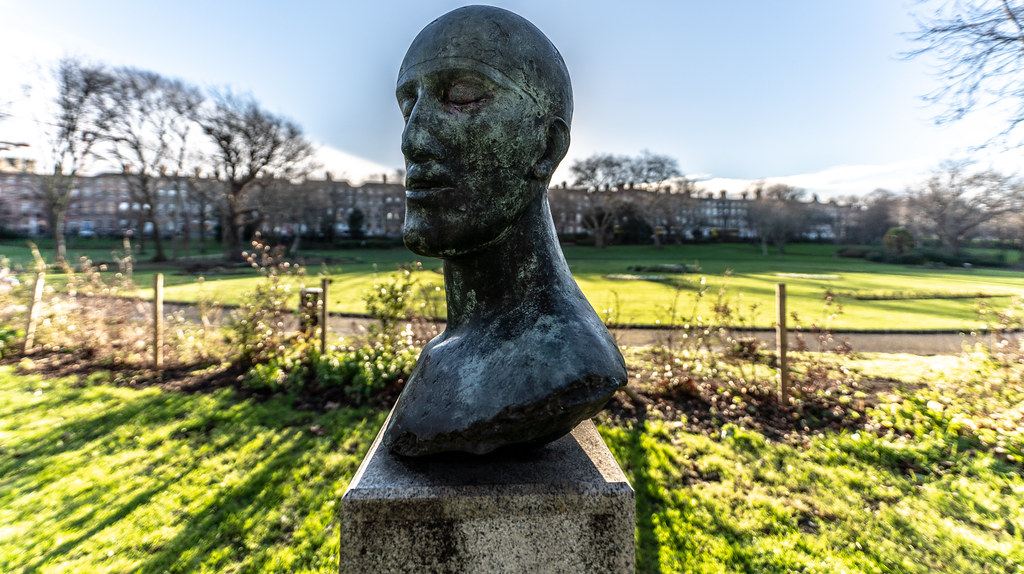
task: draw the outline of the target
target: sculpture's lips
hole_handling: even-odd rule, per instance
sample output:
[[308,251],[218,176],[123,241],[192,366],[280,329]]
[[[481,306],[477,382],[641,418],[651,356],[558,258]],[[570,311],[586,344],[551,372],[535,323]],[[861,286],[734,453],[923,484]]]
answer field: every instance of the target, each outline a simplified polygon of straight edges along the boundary
[[415,202],[436,199],[440,196],[453,189],[449,187],[439,187],[437,188],[407,188],[406,193],[406,200]]
[[434,199],[453,189],[451,181],[439,166],[427,164],[427,166],[419,165],[409,166],[406,182],[406,199],[412,201],[424,201]]

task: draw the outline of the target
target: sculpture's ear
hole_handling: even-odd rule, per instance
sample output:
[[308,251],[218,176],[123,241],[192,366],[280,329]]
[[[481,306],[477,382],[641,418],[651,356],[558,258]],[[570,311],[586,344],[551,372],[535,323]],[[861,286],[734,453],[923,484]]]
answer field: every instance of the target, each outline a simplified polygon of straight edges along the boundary
[[535,179],[545,182],[549,182],[555,170],[566,154],[570,143],[569,127],[561,117],[554,117],[548,120],[546,146],[543,154],[534,166],[533,173]]

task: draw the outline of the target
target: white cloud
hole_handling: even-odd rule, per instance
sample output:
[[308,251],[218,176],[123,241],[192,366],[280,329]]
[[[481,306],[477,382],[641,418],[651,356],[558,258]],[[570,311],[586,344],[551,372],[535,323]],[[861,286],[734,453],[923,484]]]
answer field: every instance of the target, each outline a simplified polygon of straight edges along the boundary
[[[767,177],[763,179],[767,184],[782,183],[805,189],[812,194],[816,194],[822,199],[828,199],[840,196],[861,196],[880,188],[898,192],[922,180],[936,165],[935,160],[930,158],[919,158],[887,164],[867,165],[843,165],[831,167],[814,173]],[[738,194],[757,180],[719,177],[710,177],[698,180],[698,184],[711,191],[725,190],[728,194]]]
[[321,176],[326,172],[330,172],[333,178],[347,180],[352,183],[361,183],[365,181],[380,181],[383,174],[387,175],[389,181],[396,181],[397,176],[395,168],[388,167],[344,151],[325,145],[315,145],[317,160],[322,166],[314,175]]

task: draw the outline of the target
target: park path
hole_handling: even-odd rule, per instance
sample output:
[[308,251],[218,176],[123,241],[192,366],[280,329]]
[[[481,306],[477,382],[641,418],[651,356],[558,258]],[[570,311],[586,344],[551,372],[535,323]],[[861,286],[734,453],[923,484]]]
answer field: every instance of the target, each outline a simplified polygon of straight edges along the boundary
[[[901,353],[924,355],[960,353],[965,345],[972,345],[977,342],[989,343],[987,337],[979,335],[975,337],[954,333],[844,333],[836,334],[820,348],[816,334],[803,334],[808,350],[832,350],[845,343],[856,352]],[[666,343],[669,332],[663,329],[630,328],[611,330],[619,344],[625,346],[648,346]],[[349,317],[331,317],[329,323],[330,332],[346,337],[365,333],[372,319]],[[776,340],[773,330],[750,333],[769,348],[774,348]],[[789,338],[792,346],[797,334],[791,331]],[[437,329],[444,328],[441,323]]]
[[[964,347],[979,343],[992,344],[989,336],[981,335],[974,336],[956,333],[837,333],[821,345],[816,335],[804,333],[803,338],[809,351],[832,350],[847,343],[854,352],[904,353],[921,355],[950,354],[960,353]],[[640,328],[613,329],[612,332],[619,344],[625,346],[648,346],[667,343],[670,331],[663,329]],[[332,315],[329,319],[329,332],[344,337],[364,335],[374,320],[366,317]],[[169,313],[183,311],[189,319],[198,320],[194,306],[167,302],[164,310]],[[775,348],[775,331],[757,331],[749,334],[759,339],[766,348]],[[789,339],[791,346],[795,345],[797,332],[791,332]],[[230,313],[230,309],[224,309],[221,319],[226,319]],[[438,332],[445,326],[442,322],[435,325]],[[287,327],[294,328],[294,324]]]

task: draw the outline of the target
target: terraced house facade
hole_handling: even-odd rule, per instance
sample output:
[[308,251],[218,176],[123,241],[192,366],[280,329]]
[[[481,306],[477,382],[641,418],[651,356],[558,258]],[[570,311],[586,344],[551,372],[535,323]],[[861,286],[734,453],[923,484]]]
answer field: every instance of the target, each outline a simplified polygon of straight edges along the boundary
[[[700,240],[754,240],[760,235],[750,207],[764,200],[747,192],[736,196],[693,189],[627,187],[622,189],[591,190],[563,185],[550,189],[549,198],[556,229],[564,241],[625,242],[676,242]],[[374,181],[356,185],[343,180],[333,180],[329,174],[324,179],[307,179],[300,182],[259,181],[247,198],[247,210],[251,214],[249,230],[276,236],[312,235],[322,239],[333,240],[351,236],[355,230],[348,228],[354,211],[362,212],[360,236],[400,238],[404,216],[404,185]],[[75,236],[121,236],[126,232],[150,234],[153,222],[148,221],[148,205],[134,197],[123,173],[105,173],[78,178],[67,211],[65,233]],[[158,227],[164,237],[215,235],[220,223],[218,181],[200,176],[168,176],[160,179],[154,199]],[[32,162],[0,157],[0,227],[10,232],[29,236],[46,235],[50,227],[49,214],[40,192],[43,181]],[[801,231],[804,238],[815,240],[842,240],[846,229],[855,223],[861,209],[856,205],[812,201],[802,203],[816,214]]]

